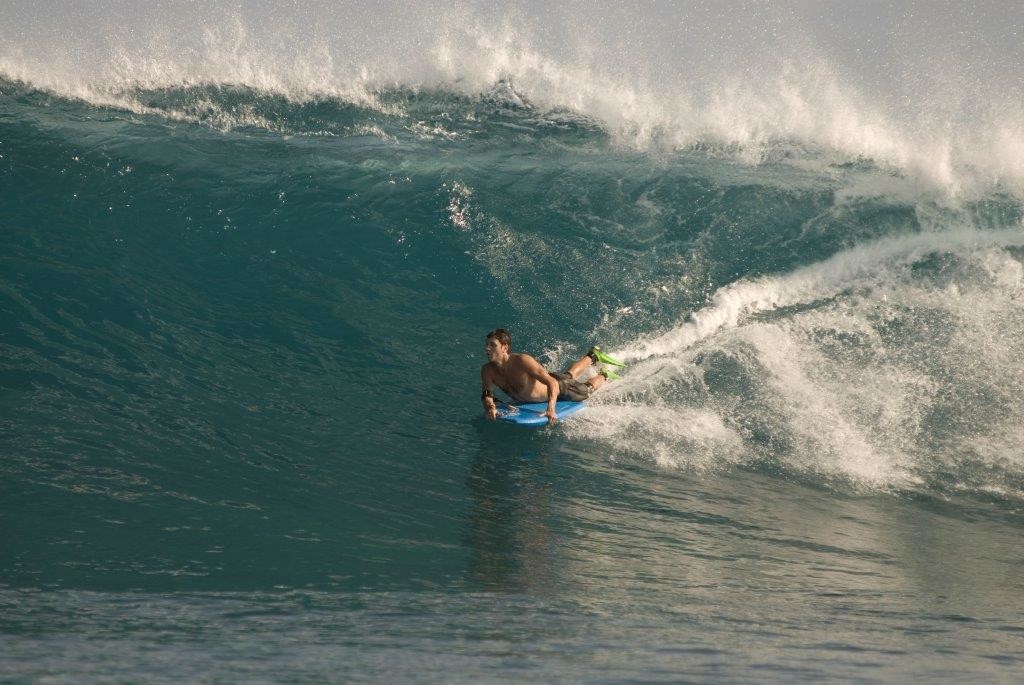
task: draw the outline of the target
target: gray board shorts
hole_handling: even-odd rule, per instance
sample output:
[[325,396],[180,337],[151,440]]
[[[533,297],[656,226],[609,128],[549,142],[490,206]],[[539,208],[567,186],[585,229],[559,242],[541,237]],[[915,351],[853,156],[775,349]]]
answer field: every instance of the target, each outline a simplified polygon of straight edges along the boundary
[[591,386],[587,384],[574,379],[567,371],[549,371],[549,374],[558,380],[559,386],[559,391],[558,400],[568,400],[580,402],[588,399],[592,391]]

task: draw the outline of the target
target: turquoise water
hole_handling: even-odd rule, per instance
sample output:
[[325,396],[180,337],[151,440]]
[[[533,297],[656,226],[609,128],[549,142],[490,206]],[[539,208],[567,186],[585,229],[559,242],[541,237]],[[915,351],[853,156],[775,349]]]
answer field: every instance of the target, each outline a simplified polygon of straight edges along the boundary
[[[663,118],[647,131],[638,118],[615,119],[590,95],[558,105],[530,71],[522,80],[378,85],[360,95],[290,91],[262,81],[171,79],[70,89],[8,60],[0,78],[0,526],[0,678],[3,682],[784,681],[1015,680],[1021,669],[1022,593],[1024,246],[1021,196],[1010,168],[954,153],[949,168],[929,167],[862,137],[851,143],[796,129],[734,139],[699,127],[681,138]],[[484,422],[478,399],[484,333],[500,325],[513,331],[513,346],[559,368],[595,342],[631,363],[623,379],[605,387],[584,413],[548,430],[530,431]]]

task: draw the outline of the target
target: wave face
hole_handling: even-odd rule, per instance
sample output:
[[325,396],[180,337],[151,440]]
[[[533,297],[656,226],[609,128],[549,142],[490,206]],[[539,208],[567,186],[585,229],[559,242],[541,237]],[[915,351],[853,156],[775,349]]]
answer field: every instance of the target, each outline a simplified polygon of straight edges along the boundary
[[[761,626],[751,606],[807,624],[808,601],[758,595],[751,573],[772,589],[783,575],[749,566],[753,557],[785,563],[822,608],[840,595],[884,611],[892,627],[973,615],[995,619],[1020,602],[998,580],[1013,575],[998,561],[1024,494],[1024,229],[1024,125],[1015,68],[1024,62],[993,13],[934,7],[935,17],[899,13],[839,29],[820,9],[747,7],[732,18],[664,7],[637,14],[610,8],[583,22],[580,8],[497,16],[470,4],[438,15],[395,5],[393,23],[368,12],[280,11],[257,2],[229,15],[203,4],[145,9],[131,27],[86,4],[78,30],[56,31],[35,8],[15,8],[0,40],[0,440],[4,519],[24,534],[0,551],[2,624],[26,660],[38,651],[36,615],[71,605],[80,617],[45,629],[89,632],[144,622],[138,593],[167,592],[158,611],[214,633],[236,619],[268,638],[245,619],[265,610],[295,629],[378,633],[383,616],[408,610],[431,624],[416,645],[440,653],[465,630],[508,620],[508,610],[580,636],[573,649],[608,643],[650,649],[596,617],[622,614],[645,626],[636,595],[660,606],[705,601],[727,625]],[[578,417],[551,431],[525,434],[477,419],[483,334],[500,325],[513,331],[514,346],[558,368],[596,341],[631,363]],[[988,560],[942,573],[904,550],[917,531],[937,532],[944,558]],[[850,655],[825,644],[816,652],[850,675],[875,639],[848,623]],[[510,677],[508,666],[477,652],[471,661],[439,664],[488,680]],[[743,681],[758,672],[749,660],[733,659],[727,671],[675,671]],[[350,618],[311,626],[281,603]],[[1002,624],[988,622],[972,645],[1003,645]],[[767,639],[759,645],[788,664],[806,662]],[[890,602],[853,585],[857,576],[891,591]],[[713,621],[706,613],[677,619],[698,634]],[[550,680],[588,675],[548,663]],[[490,591],[513,593],[514,607],[491,604]],[[930,607],[935,596],[956,597],[955,606]],[[216,663],[241,665],[227,647]]]

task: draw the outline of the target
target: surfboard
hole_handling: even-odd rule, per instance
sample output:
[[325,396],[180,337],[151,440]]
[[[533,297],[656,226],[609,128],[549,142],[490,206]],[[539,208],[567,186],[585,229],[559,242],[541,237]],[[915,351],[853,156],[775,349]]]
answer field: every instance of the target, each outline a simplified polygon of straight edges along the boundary
[[[498,402],[498,419],[504,422],[533,427],[540,427],[548,425],[548,420],[544,413],[547,408],[547,402],[514,404]],[[563,401],[556,401],[556,414],[559,421],[580,411],[586,407],[585,402]]]

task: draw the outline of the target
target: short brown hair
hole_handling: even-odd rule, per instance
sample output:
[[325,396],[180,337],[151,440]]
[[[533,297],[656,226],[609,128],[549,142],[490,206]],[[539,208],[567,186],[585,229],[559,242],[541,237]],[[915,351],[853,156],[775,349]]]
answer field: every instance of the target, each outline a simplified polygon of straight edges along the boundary
[[508,331],[502,328],[498,328],[488,333],[485,339],[495,338],[501,344],[507,347],[510,347],[511,337]]

